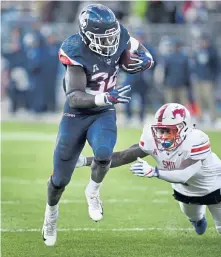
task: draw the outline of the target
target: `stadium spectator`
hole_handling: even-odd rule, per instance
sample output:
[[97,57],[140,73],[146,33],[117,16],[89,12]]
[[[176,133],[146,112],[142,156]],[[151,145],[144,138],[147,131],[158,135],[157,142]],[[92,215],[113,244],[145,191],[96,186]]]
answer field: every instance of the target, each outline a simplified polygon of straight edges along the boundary
[[46,93],[46,110],[50,112],[55,112],[56,108],[56,86],[58,71],[59,66],[58,53],[61,43],[57,39],[55,32],[52,31],[52,29],[49,29],[45,35],[46,42],[45,51],[45,60],[44,67],[45,77],[45,81],[46,89],[45,87]]
[[[214,45],[212,45],[211,41],[207,35],[202,35],[199,40],[198,45],[195,50],[193,54],[192,65],[192,71],[195,75],[194,90],[195,98],[200,108],[202,114],[206,114],[206,112],[209,112],[210,118],[214,122],[217,118],[217,113],[214,95],[215,87],[215,83],[218,75],[219,69],[219,63],[218,54],[216,49]],[[202,122],[204,117],[201,114],[201,120]]]
[[13,26],[9,33],[9,31],[8,30],[8,35],[4,38],[5,40],[2,44],[2,55],[8,60],[10,69],[11,69],[15,67],[20,67],[18,66],[24,67],[26,62],[26,60],[24,57],[24,53],[23,44],[22,39],[23,41],[23,34],[22,29],[16,26]]
[[12,113],[16,113],[22,107],[27,110],[29,109],[29,101],[28,97],[29,91],[29,84],[28,77],[27,73],[25,69],[21,67],[16,67],[11,70],[10,78],[7,90],[10,101],[10,107],[9,111]]
[[164,76],[164,92],[165,102],[178,102],[184,105],[188,105],[188,100],[189,80],[190,76],[189,71],[189,65],[188,56],[183,53],[182,49],[182,45],[181,41],[177,39],[174,39],[171,41],[172,51],[162,58],[161,65],[163,69],[162,69]]
[[45,48],[40,44],[40,40],[36,35],[36,34],[29,33],[25,35],[24,39],[24,43],[26,52],[27,64],[27,69],[29,78],[30,90],[30,106],[31,110],[37,113],[41,113],[45,111],[46,107],[46,93],[45,86],[46,88],[45,76],[45,72],[44,68],[45,62],[45,52],[44,54]]

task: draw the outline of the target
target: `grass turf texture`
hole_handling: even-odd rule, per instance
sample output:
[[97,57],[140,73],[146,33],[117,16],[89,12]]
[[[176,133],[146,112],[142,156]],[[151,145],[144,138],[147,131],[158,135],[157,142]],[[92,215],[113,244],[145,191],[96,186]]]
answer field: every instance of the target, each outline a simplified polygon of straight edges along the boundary
[[[84,194],[84,190],[88,182],[90,174],[89,168],[76,169],[71,182],[64,192],[60,206],[60,216],[58,224],[59,230],[57,244],[51,248],[47,248],[42,241],[40,232],[43,220],[46,197],[46,182],[53,169],[52,164],[53,149],[57,130],[57,125],[13,123],[2,123],[2,229],[11,232],[2,232],[2,256],[9,257],[35,257],[39,256],[62,257],[76,256],[93,257],[124,257],[128,256],[140,257],[144,256],[165,257],[186,257],[190,256],[213,257],[220,257],[221,247],[221,238],[215,231],[211,215],[207,211],[208,225],[208,231],[202,236],[197,235],[186,218],[181,212],[177,202],[172,199],[172,190],[170,184],[156,179],[149,180],[132,176],[128,170],[129,165],[110,170],[106,177],[101,189],[101,195],[104,206],[104,220],[96,223],[89,219],[87,212],[87,206]],[[138,142],[142,130],[129,129],[118,131],[118,140],[115,150],[120,150]],[[209,133],[213,150],[221,157],[219,142],[220,138],[220,132]],[[91,155],[91,150],[87,145],[84,151],[84,155]],[[17,231],[22,228],[22,232]]]

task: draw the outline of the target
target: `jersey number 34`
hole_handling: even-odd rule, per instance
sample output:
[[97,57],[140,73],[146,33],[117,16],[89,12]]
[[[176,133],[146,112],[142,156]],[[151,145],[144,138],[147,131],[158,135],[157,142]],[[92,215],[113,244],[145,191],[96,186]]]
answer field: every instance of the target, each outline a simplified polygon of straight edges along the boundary
[[101,93],[108,91],[116,85],[117,76],[118,70],[117,70],[113,73],[114,74],[110,76],[110,74],[105,72],[100,72],[93,75],[92,76],[91,78],[92,80],[97,82],[99,86],[98,92],[99,91]]

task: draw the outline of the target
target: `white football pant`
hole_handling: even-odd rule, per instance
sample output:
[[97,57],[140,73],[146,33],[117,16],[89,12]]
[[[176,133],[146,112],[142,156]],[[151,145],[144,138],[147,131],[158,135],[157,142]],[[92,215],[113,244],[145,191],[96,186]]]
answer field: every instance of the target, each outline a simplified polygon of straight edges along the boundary
[[[204,205],[184,204],[186,203],[179,202],[180,207],[182,212],[187,216],[190,221],[198,221],[202,219],[205,214],[206,210],[206,206]],[[221,236],[221,201],[219,204],[209,205],[207,206],[213,218],[214,222],[217,231]]]

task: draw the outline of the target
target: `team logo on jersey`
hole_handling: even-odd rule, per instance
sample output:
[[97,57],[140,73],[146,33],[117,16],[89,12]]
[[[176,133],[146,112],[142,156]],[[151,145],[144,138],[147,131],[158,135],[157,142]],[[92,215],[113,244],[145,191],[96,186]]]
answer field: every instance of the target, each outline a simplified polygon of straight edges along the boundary
[[95,64],[93,66],[93,73],[99,70],[98,66],[99,65]]
[[105,58],[106,63],[109,65],[111,64],[111,59],[109,58]]
[[82,28],[86,28],[88,24],[88,13],[85,11],[83,11],[80,16],[79,19],[80,24]]
[[176,115],[180,115],[181,117],[186,118],[186,112],[184,108],[180,108],[182,109],[174,109],[176,110],[172,111],[173,117],[174,115],[173,119],[177,118],[176,117]]
[[162,161],[164,169],[172,170],[176,168],[175,166],[175,162],[170,161],[166,160],[164,160]]

